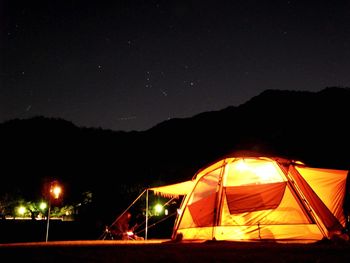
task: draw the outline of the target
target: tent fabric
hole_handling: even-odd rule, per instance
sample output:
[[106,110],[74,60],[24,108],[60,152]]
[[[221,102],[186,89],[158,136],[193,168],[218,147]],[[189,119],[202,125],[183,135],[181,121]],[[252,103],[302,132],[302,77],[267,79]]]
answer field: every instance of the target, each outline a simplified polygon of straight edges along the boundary
[[187,181],[175,184],[168,185],[164,186],[149,188],[149,190],[151,190],[155,193],[153,194],[160,195],[166,197],[175,198],[179,198],[179,196],[183,196],[186,195],[192,190],[193,186],[193,181],[189,180],[191,181]]
[[314,211],[319,218],[322,222],[324,226],[327,230],[332,232],[335,231],[341,231],[342,227],[339,221],[331,211],[327,207],[325,204],[315,192],[312,188],[302,176],[300,173],[296,172],[296,169],[292,168],[291,170],[293,176],[301,190],[304,196],[308,202],[312,211]]
[[344,170],[328,169],[313,168],[299,167],[295,167],[296,169],[308,183],[323,202],[332,213],[338,219],[341,224],[345,227],[346,221],[342,207],[344,202],[346,187],[346,183],[347,175],[348,171]]
[[[216,197],[216,193],[213,193],[193,203],[188,206],[193,220],[196,226],[213,226],[214,220],[214,209]],[[212,209],[207,209],[210,208]]]
[[281,201],[285,191],[286,183],[282,182],[283,183],[277,183],[256,185],[242,186],[226,187],[225,190],[228,208],[229,208],[230,214],[235,214],[245,212],[258,211],[277,208]]
[[335,235],[341,235],[346,223],[343,208],[343,203],[345,199],[345,188],[348,171],[307,167],[302,163],[280,158],[268,157],[247,156],[241,157],[235,156],[222,159],[202,169],[196,173],[192,180],[173,185],[151,188],[155,193],[170,196],[184,196],[174,227],[172,238],[178,240],[242,240],[246,241],[257,240],[268,240],[272,239],[277,242],[314,242],[324,238],[331,238]]

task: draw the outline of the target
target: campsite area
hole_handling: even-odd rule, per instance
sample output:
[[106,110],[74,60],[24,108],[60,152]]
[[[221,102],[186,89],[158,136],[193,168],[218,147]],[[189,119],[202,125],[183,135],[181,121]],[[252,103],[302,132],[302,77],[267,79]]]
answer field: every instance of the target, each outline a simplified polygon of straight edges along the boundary
[[163,240],[137,241],[103,241],[69,241],[28,243],[6,244],[1,244],[0,249],[1,261],[5,262],[9,260],[16,262],[25,261],[26,263],[35,262],[87,262],[168,262],[254,262],[349,262],[350,258],[350,246],[349,242],[331,243],[329,241],[310,244],[284,244],[268,242],[232,242],[210,241],[199,243],[175,243]]

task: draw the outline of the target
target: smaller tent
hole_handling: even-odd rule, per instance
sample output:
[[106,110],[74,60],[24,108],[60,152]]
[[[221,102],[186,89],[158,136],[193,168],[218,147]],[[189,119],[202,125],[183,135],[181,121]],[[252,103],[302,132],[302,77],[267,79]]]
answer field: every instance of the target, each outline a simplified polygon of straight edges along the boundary
[[196,173],[192,180],[172,185],[151,188],[155,193],[167,196],[184,196],[174,226],[172,240],[225,240],[240,241],[271,240],[279,242],[299,242],[308,243],[317,241],[325,238],[330,239],[335,236],[344,236],[346,224],[346,218],[343,205],[346,193],[347,170],[326,169],[308,167],[301,162],[275,157],[239,156],[234,156],[221,159]]

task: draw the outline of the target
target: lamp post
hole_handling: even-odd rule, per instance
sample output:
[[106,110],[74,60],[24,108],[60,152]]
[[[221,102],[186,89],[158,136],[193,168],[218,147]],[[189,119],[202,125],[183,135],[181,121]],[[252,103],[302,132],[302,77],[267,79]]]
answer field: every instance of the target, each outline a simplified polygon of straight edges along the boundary
[[53,181],[55,182],[51,182],[50,185],[48,199],[48,208],[47,219],[46,236],[46,242],[48,241],[49,227],[50,216],[51,208],[51,200],[52,198],[57,199],[60,197],[62,190],[60,186],[57,181]]

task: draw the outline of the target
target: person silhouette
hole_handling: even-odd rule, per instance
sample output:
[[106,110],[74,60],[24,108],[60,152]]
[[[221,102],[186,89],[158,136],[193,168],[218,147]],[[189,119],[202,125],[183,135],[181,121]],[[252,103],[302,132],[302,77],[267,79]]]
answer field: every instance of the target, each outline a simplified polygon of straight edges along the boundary
[[131,213],[127,211],[128,212],[123,213],[116,221],[114,225],[112,226],[110,230],[115,237],[115,239],[122,240],[128,240],[129,236],[128,238],[129,225],[131,218]]

